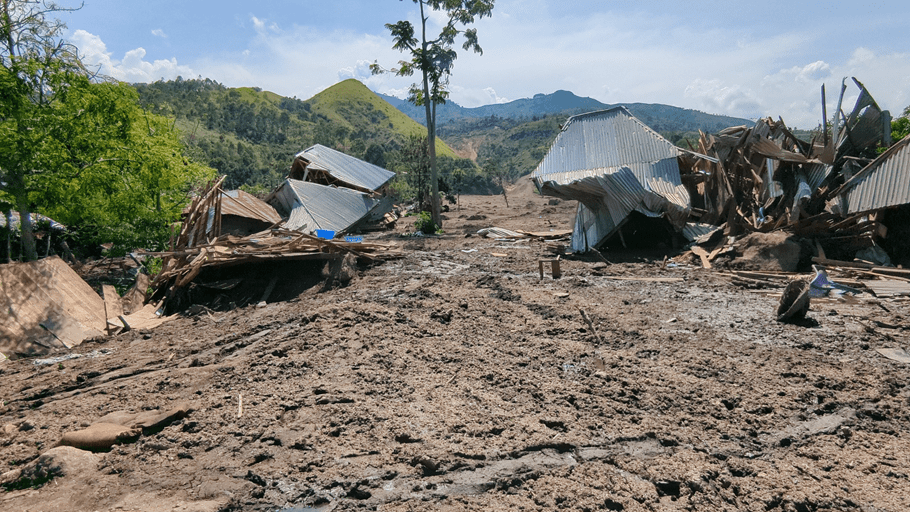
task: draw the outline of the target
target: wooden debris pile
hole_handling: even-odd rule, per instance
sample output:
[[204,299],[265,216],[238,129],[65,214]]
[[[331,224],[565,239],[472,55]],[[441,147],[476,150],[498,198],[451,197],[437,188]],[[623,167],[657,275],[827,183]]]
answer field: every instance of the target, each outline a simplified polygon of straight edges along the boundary
[[320,260],[325,261],[341,259],[350,254],[361,260],[373,261],[400,257],[402,253],[392,244],[353,242],[322,239],[299,231],[282,228],[281,222],[263,231],[246,236],[220,234],[221,186],[224,176],[208,185],[189,207],[178,235],[173,239],[170,251],[145,254],[162,257],[162,269],[151,284],[155,291],[153,299],[171,298],[192,283],[205,268],[230,266],[278,261]]
[[[803,238],[813,239],[819,244],[853,252],[874,246],[887,236],[887,229],[882,223],[885,207],[845,215],[836,204],[844,184],[877,159],[879,148],[890,146],[890,115],[879,108],[862,84],[854,79],[861,92],[852,113],[846,115],[839,106],[830,130],[820,130],[811,141],[801,140],[788,129],[783,120],[761,119],[752,127],[732,127],[713,135],[701,134],[698,147],[679,157],[681,177],[692,200],[690,225],[720,227],[727,238],[755,232],[785,231]],[[698,253],[707,268],[719,249],[704,236],[690,238],[703,245]]]

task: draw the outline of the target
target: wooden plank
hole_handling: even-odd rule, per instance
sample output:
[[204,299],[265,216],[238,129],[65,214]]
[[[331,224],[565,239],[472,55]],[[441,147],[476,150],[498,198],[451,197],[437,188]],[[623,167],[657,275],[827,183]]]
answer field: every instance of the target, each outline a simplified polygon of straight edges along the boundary
[[684,278],[666,277],[631,277],[617,276],[598,276],[603,279],[623,281],[646,282],[656,282],[671,283],[684,281]]
[[707,251],[699,246],[692,246],[690,251],[700,257],[703,268],[711,270],[712,266],[709,260],[709,255]]
[[859,273],[868,275],[872,275],[889,279],[910,282],[910,277],[907,277],[891,275],[877,271],[859,271]]
[[106,284],[102,285],[102,293],[105,303],[107,319],[115,318],[123,315],[124,314],[122,301],[114,286]]
[[860,281],[869,289],[878,297],[892,297],[897,296],[910,295],[910,282],[894,280],[870,280],[866,281]]
[[901,269],[889,267],[878,266],[866,263],[854,262],[848,261],[832,260],[824,258],[814,257],[813,256],[812,261],[821,265],[847,267],[848,268],[856,268],[868,270],[874,270],[885,274],[899,276],[906,276],[910,277],[910,269]]
[[122,300],[124,307],[124,312],[131,313],[140,309],[144,304],[147,297],[147,293],[150,283],[150,279],[148,275],[140,272],[134,284],[123,297]]
[[906,364],[910,364],[910,356],[907,352],[902,349],[898,348],[877,348],[876,351],[885,357],[892,360]]

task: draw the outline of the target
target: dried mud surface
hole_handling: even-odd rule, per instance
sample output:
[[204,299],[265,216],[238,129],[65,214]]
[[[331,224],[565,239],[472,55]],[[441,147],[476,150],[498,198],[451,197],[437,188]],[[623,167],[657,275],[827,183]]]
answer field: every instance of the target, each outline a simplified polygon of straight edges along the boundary
[[[70,470],[36,488],[0,490],[1,510],[187,510],[595,510],[910,511],[910,392],[907,367],[881,356],[874,349],[907,345],[907,302],[892,300],[814,301],[804,326],[774,322],[778,291],[739,289],[724,274],[687,265],[664,268],[659,258],[612,264],[568,258],[562,262],[563,278],[539,277],[537,260],[552,256],[540,242],[505,242],[464,235],[489,226],[539,231],[570,228],[574,204],[551,205],[523,184],[510,192],[508,209],[501,197],[463,197],[460,210],[448,212],[445,236],[403,240],[393,233],[368,236],[395,241],[405,248],[405,257],[361,270],[347,286],[330,288],[316,283],[291,300],[178,318],[157,328],[84,343],[74,351],[86,356],[44,366],[25,359],[0,363],[0,473],[21,467],[54,447],[64,433],[84,428],[109,412],[163,410],[188,402],[194,409],[187,417],[105,453],[89,454]],[[583,309],[597,330],[593,333],[578,311]],[[308,278],[289,273],[282,281]]]

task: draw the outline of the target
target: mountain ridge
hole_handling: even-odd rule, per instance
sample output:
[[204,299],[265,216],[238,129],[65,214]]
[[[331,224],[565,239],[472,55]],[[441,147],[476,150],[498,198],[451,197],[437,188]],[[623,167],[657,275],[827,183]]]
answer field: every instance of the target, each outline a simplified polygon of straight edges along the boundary
[[[478,107],[464,107],[454,102],[450,102],[437,106],[437,124],[440,126],[460,120],[484,118],[492,116],[511,119],[524,119],[556,114],[568,116],[588,112],[624,106],[634,115],[654,130],[660,132],[691,132],[700,130],[708,132],[715,132],[731,126],[754,124],[754,120],[708,113],[665,104],[641,103],[624,103],[608,104],[589,97],[582,97],[565,90],[558,90],[549,94],[539,93],[530,98],[524,98],[504,103],[486,105]],[[381,98],[419,123],[425,123],[425,115],[422,107],[417,107],[406,100],[379,93],[375,93]]]

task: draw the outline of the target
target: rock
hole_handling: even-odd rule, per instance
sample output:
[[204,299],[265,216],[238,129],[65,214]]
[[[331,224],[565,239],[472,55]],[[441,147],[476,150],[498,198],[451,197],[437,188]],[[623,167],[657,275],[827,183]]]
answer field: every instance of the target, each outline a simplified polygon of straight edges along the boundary
[[9,423],[4,425],[0,431],[4,436],[9,437],[13,437],[19,430],[16,424]]
[[738,250],[742,253],[740,264],[745,267],[757,270],[767,270],[792,272],[797,270],[801,248],[800,244],[790,238],[787,233],[773,232],[775,233],[753,233],[747,236],[737,243]]
[[63,446],[70,446],[82,449],[96,451],[103,451],[108,450],[115,444],[135,441],[138,437],[141,431],[140,429],[128,427],[111,423],[96,423],[86,429],[64,434],[59,444]]
[[165,411],[147,411],[139,413],[132,413],[124,411],[116,411],[108,414],[99,419],[97,423],[105,423],[123,426],[133,428],[141,428],[144,436],[159,431],[170,424],[189,415],[193,410],[192,406],[188,404],[178,404],[177,406]]
[[27,465],[19,469],[0,475],[0,487],[9,490],[36,488],[55,478],[70,476],[82,473],[93,473],[97,471],[97,466],[100,458],[95,454],[69,446],[61,446],[49,450]]

